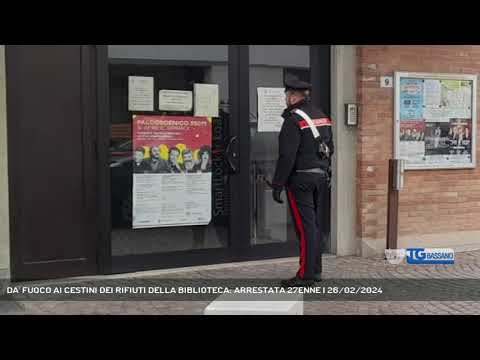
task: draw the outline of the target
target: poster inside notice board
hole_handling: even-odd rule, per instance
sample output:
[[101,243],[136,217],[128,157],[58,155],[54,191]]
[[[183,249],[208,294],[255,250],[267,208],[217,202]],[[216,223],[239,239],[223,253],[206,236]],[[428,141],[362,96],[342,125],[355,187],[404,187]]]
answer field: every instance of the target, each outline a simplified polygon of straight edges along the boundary
[[452,74],[415,73],[395,72],[395,158],[406,160],[405,169],[410,170],[433,169],[474,168],[476,164],[475,148],[476,128],[476,93],[477,79],[476,75]]

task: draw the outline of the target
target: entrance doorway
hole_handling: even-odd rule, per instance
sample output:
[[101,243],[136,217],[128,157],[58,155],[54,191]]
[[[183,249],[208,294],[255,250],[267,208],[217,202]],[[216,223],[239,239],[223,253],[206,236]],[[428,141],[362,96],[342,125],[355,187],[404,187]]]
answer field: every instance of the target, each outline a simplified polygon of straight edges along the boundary
[[[102,175],[104,195],[103,212],[105,216],[104,231],[104,272],[114,273],[235,261],[281,257],[297,255],[297,244],[294,228],[286,206],[278,205],[271,200],[271,192],[264,180],[273,176],[278,146],[278,131],[260,129],[258,119],[258,88],[282,88],[285,75],[292,74],[313,84],[313,101],[329,114],[330,108],[330,46],[244,45],[140,45],[116,45],[103,48],[104,58],[99,67],[104,99],[103,105],[105,109],[103,121],[109,124],[100,128],[104,139]],[[195,84],[213,84],[218,86],[219,105],[218,116],[212,117],[211,170],[211,220],[208,224],[153,227],[132,229],[133,202],[133,176],[134,146],[132,136],[133,116],[195,116],[193,108],[184,112],[160,110],[160,90],[171,90],[194,93]],[[152,78],[154,85],[154,98],[153,111],[129,111],[129,77]],[[328,210],[324,215],[330,217]]]
[[[12,280],[24,280],[115,273],[236,261],[297,256],[297,244],[289,215],[285,208],[271,202],[271,194],[263,179],[271,179],[276,158],[277,131],[261,129],[258,115],[258,88],[282,88],[285,74],[293,74],[313,84],[313,101],[330,113],[330,46],[162,45],[108,46],[104,45],[38,46],[8,45],[6,50],[11,238]],[[218,106],[209,126],[211,136],[207,151],[202,147],[190,152],[190,159],[199,160],[205,153],[209,153],[209,201],[201,202],[205,210],[195,215],[209,221],[145,227],[134,227],[134,170],[133,116],[194,117],[194,110],[173,111],[160,107],[161,90],[177,91],[186,96],[198,85],[214,85],[218,94]],[[150,78],[153,86],[152,111],[129,109],[129,77]],[[187,168],[185,161],[188,149],[182,147],[183,169]],[[166,207],[167,212],[184,208],[180,202],[180,206]],[[149,159],[151,149],[144,148],[142,156]],[[165,156],[165,149],[158,146],[159,156]],[[194,198],[183,201],[196,203]]]

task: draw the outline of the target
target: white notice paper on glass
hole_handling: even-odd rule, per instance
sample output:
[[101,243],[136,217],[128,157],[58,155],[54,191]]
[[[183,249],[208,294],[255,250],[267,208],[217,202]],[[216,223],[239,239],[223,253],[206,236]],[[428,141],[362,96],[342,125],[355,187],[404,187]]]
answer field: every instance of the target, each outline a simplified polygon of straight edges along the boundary
[[133,192],[132,229],[201,225],[208,225],[211,220],[211,196],[212,173],[194,173],[190,174],[133,174]]
[[217,84],[194,84],[194,97],[195,95],[194,108],[195,106],[194,116],[205,117],[219,117],[219,88]]
[[285,88],[257,88],[258,96],[258,132],[280,132],[283,122],[282,114],[286,107],[285,98]]
[[424,103],[426,106],[439,107],[441,104],[441,84],[439,80],[435,80],[427,79],[424,82]]
[[164,111],[174,111],[187,112],[191,111],[193,103],[193,97],[191,91],[165,90],[160,90],[159,95],[159,110]]
[[129,76],[128,111],[154,111],[154,77],[147,77]]

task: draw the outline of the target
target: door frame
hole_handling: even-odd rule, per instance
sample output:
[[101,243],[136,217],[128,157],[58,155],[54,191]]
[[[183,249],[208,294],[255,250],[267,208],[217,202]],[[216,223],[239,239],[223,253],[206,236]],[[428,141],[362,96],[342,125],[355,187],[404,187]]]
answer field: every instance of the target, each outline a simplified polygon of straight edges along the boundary
[[[231,176],[231,202],[229,236],[229,246],[225,248],[205,249],[113,257],[111,251],[110,175],[108,161],[110,133],[109,68],[108,45],[97,45],[97,114],[98,120],[98,174],[99,238],[98,255],[99,273],[104,274],[121,273],[202,265],[289,257],[297,255],[298,245],[294,242],[266,244],[251,246],[250,231],[251,214],[250,201],[251,196],[250,181],[250,123],[240,119],[249,119],[249,86],[245,86],[245,79],[249,79],[249,45],[228,45],[228,74],[230,113],[230,136],[238,136],[238,149],[239,173]],[[328,113],[330,109],[330,46],[310,45],[310,59],[313,90],[327,87],[328,90],[312,100],[318,104],[328,104]]]

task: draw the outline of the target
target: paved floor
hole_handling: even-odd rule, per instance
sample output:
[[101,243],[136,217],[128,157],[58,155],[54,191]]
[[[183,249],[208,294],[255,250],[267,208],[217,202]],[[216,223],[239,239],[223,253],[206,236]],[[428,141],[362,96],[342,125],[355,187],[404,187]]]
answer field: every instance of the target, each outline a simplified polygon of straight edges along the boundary
[[[328,279],[376,279],[387,278],[391,279],[422,278],[448,279],[459,278],[480,279],[480,250],[456,254],[455,265],[414,266],[405,264],[393,265],[380,258],[370,259],[355,257],[326,257],[324,263],[324,277]],[[67,301],[63,302],[28,302],[12,303],[0,302],[0,314],[127,314],[175,314],[201,314],[209,302],[165,301],[116,301],[112,302],[100,301],[76,302]],[[363,315],[374,314],[480,314],[480,302],[466,301],[391,301],[387,302],[375,301],[317,301],[319,302],[304,302],[304,314],[359,314]],[[161,271],[129,275],[130,277],[141,276],[150,276],[155,278],[224,279],[248,279],[253,278],[258,279],[287,278],[294,274],[298,263],[297,259],[280,259],[280,260],[195,268],[170,271]]]

